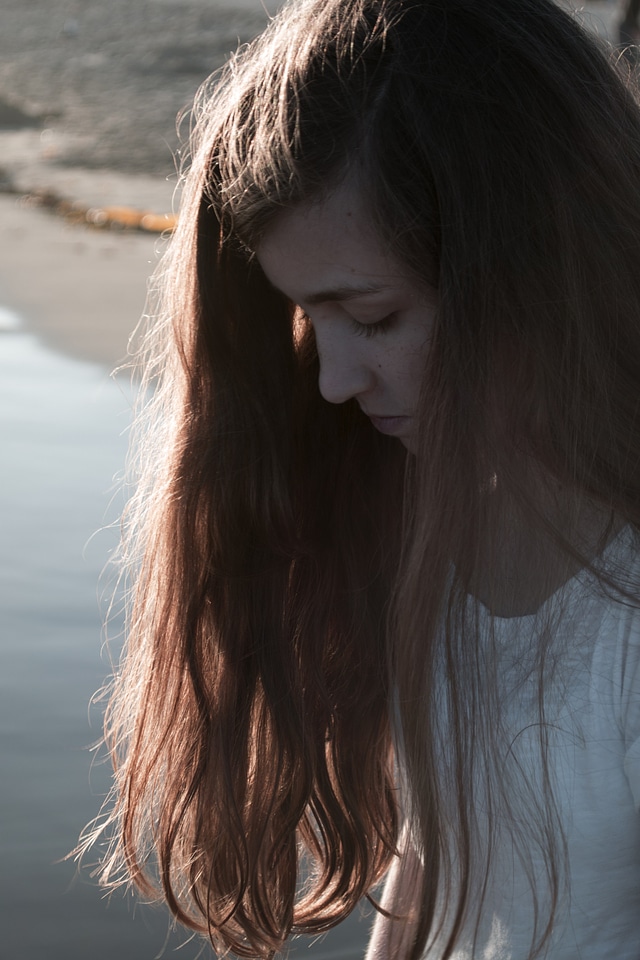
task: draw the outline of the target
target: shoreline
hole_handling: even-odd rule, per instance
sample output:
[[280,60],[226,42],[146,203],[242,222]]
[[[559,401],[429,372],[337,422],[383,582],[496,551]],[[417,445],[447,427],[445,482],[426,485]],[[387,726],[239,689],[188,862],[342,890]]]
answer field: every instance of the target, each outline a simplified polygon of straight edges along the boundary
[[282,0],[147,0],[134,4],[126,0],[34,0],[6,7],[0,41],[0,305],[20,315],[25,329],[34,332],[52,349],[111,368],[126,358],[128,340],[144,311],[148,282],[164,245],[159,234],[70,225],[47,210],[20,202],[20,195],[63,198],[92,212],[97,208],[125,208],[125,217],[142,209],[162,218],[175,212],[176,160],[180,147],[175,118],[191,103],[200,84],[228,58],[230,52],[260,33]]
[[144,312],[148,281],[158,262],[162,241],[154,234],[120,233],[72,225],[40,209],[27,207],[13,196],[1,195],[0,200],[0,306],[18,315],[25,330],[32,332],[47,346],[75,358],[95,363],[111,369],[127,361],[127,347],[130,337]]

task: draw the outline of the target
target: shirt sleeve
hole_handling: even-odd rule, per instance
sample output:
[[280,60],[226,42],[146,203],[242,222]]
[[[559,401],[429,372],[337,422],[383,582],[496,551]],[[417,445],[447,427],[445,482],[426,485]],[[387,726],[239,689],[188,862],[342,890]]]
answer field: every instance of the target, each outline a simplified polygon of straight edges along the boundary
[[624,770],[630,785],[636,809],[640,812],[640,736],[631,745],[626,751],[624,761]]
[[625,746],[624,771],[629,782],[636,809],[640,812],[640,609],[629,607],[621,637],[621,720]]

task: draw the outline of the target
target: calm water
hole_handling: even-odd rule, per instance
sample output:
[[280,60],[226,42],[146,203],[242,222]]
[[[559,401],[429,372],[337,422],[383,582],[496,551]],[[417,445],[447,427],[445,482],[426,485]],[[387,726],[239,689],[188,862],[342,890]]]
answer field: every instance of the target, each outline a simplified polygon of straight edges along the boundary
[[[110,779],[108,767],[92,765],[90,746],[100,735],[100,711],[88,704],[109,671],[107,659],[101,656],[102,635],[98,580],[118,537],[111,525],[120,511],[115,480],[123,464],[130,410],[130,396],[99,367],[64,358],[43,348],[33,336],[20,330],[18,318],[0,308],[0,455],[1,459],[0,536],[0,747],[2,762],[0,805],[0,900],[3,916],[0,960],[152,960],[160,954],[171,958],[187,935],[170,931],[164,912],[138,905],[120,895],[107,902],[85,871],[79,876],[73,863],[60,861],[74,845],[82,826],[97,814]],[[361,958],[366,940],[366,923],[355,916],[319,944],[298,941],[291,956],[320,960]],[[199,944],[190,943],[176,955],[183,960],[197,956]]]

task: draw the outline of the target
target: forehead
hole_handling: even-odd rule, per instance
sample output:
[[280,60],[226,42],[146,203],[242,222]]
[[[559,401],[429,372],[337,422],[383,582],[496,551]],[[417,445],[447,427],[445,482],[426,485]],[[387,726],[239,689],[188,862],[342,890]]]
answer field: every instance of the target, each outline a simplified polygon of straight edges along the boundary
[[355,296],[372,295],[381,290],[406,283],[408,279],[407,271],[388,251],[374,228],[371,217],[357,187],[346,182],[319,203],[296,207],[279,215],[264,236],[257,249],[257,257],[269,281],[295,302],[308,306],[328,300],[349,299]]

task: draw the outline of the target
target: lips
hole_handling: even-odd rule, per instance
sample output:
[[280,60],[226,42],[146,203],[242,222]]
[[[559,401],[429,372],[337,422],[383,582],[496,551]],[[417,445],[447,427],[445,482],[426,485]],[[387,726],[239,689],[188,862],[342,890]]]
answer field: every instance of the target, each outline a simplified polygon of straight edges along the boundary
[[392,436],[400,436],[406,434],[409,424],[411,418],[407,416],[376,416],[367,414],[373,425],[378,431],[384,434]]

